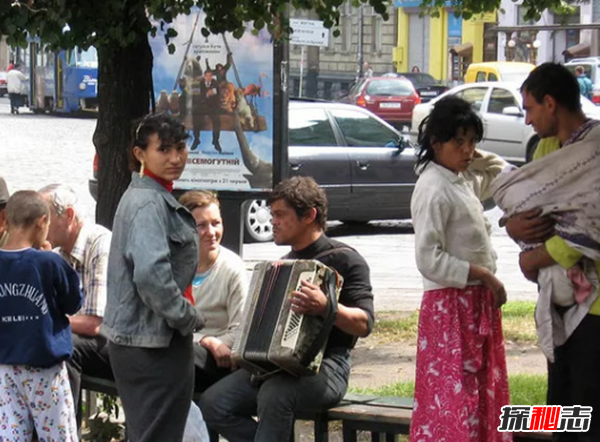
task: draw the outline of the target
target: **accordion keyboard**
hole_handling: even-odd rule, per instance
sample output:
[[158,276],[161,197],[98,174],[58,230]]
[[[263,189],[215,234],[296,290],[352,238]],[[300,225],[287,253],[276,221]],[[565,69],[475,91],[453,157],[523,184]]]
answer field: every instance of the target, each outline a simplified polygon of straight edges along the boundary
[[[290,349],[295,349],[299,335],[302,322],[304,316],[290,310],[286,323],[281,343],[281,346]],[[296,291],[300,291],[302,287],[301,281],[306,281],[310,283],[314,282],[315,275],[315,271],[305,271],[300,274],[298,278],[298,282],[296,287]]]

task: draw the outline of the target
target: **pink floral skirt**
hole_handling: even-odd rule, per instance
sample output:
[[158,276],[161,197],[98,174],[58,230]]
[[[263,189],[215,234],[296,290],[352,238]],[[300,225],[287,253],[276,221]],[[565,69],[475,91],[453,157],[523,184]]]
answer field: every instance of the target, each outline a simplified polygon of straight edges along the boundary
[[501,311],[493,308],[493,295],[486,287],[478,285],[460,289],[450,288],[426,291],[423,297],[419,323],[414,411],[412,420],[410,442],[501,442],[512,441],[512,434],[497,432],[500,423],[501,407],[510,403],[504,343],[501,322]]

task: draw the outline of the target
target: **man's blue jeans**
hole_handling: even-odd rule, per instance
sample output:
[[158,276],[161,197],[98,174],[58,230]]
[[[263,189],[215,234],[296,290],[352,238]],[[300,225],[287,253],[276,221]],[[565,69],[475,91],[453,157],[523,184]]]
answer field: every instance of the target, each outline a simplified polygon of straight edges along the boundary
[[[251,383],[250,373],[242,368],[221,380],[205,391],[200,400],[200,407],[205,420],[210,428],[216,431],[230,442],[287,442],[292,433],[296,413],[306,411],[321,411],[332,407],[339,403],[346,393],[350,369],[349,350],[345,350],[324,357],[319,374],[315,376],[297,378],[287,374],[280,374],[268,379],[258,386]],[[258,423],[252,417],[258,415]]]

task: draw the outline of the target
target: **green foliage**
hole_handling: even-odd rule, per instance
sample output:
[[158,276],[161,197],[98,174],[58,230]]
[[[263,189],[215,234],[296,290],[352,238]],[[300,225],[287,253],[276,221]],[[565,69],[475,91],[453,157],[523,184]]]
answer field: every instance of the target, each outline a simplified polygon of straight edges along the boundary
[[511,403],[517,405],[542,405],[546,404],[547,386],[547,375],[531,375],[521,374],[517,375],[509,376],[509,383],[511,399]]
[[[87,426],[88,430],[82,437],[83,440],[93,442],[103,442],[115,440],[123,440],[124,436],[124,426],[120,423],[111,421],[111,415],[118,419],[119,415],[119,406],[116,397],[104,394],[99,394],[102,404],[100,411],[94,416],[87,421]],[[99,415],[102,411],[104,415]]]
[[[546,375],[533,375],[517,374],[509,376],[509,384],[511,404],[518,405],[546,405],[547,379]],[[350,388],[350,391],[354,393],[380,396],[413,397],[415,385],[411,380],[406,382],[400,382],[376,388]]]
[[414,311],[397,318],[389,317],[386,313],[378,314],[379,318],[375,323],[374,332],[376,336],[388,340],[416,341],[418,333],[418,325],[419,311]]
[[525,301],[513,301],[505,304],[502,309],[502,323],[505,340],[520,343],[524,343],[533,344],[537,343],[537,335],[534,317],[535,302]]
[[[9,44],[25,46],[27,33],[38,36],[51,47],[69,48],[108,45],[124,47],[134,43],[141,36],[170,24],[178,14],[189,13],[193,6],[201,6],[206,14],[205,27],[202,31],[203,35],[228,31],[240,38],[246,23],[253,23],[256,30],[267,28],[276,39],[284,38],[291,31],[288,21],[282,18],[290,6],[298,10],[313,10],[325,26],[334,29],[334,35],[339,34],[340,13],[344,0],[127,0],[103,0],[99,2],[84,0],[4,0],[0,2],[0,34],[7,35]],[[422,0],[423,12],[433,15],[439,15],[439,8],[450,6],[456,15],[469,18],[475,14],[494,11],[500,7],[500,0]],[[524,0],[523,6],[527,9],[527,19],[540,17],[540,12],[547,8],[563,11],[570,7],[565,0]],[[369,5],[386,20],[390,17],[387,10],[392,0],[351,0],[354,6]],[[171,30],[166,35],[167,44],[177,34]],[[148,19],[148,14],[153,18],[152,23]]]
[[524,319],[532,318],[534,313],[536,303],[532,301],[510,301],[505,304],[502,308],[503,319],[511,318]]
[[[502,322],[505,340],[523,344],[535,344],[537,341],[537,335],[534,318],[535,302],[525,301],[512,301],[505,304],[502,309]],[[414,311],[409,313],[387,312],[379,313],[374,329],[374,335],[384,341],[409,341],[416,342],[418,331],[418,323],[419,311]]]
[[[494,11],[500,8],[500,0],[452,0],[448,1],[440,0],[423,0],[421,6],[426,14],[434,15],[439,15],[438,10],[450,4],[456,16],[460,16],[466,19],[468,19],[475,15]],[[521,7],[525,8],[526,12],[524,19],[538,21],[541,17],[541,13],[548,8],[558,8],[568,6],[568,2],[564,0],[524,0]]]

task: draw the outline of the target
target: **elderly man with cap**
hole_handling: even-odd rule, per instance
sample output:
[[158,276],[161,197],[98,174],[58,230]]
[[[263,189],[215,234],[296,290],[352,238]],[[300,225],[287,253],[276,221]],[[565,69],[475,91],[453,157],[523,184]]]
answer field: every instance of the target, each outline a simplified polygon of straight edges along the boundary
[[0,175],[0,247],[3,247],[7,240],[8,234],[6,226],[6,215],[5,208],[10,195],[9,194],[5,180]]
[[76,194],[70,187],[60,184],[52,184],[39,190],[39,192],[49,204],[51,222],[48,234],[48,240],[53,248],[70,263],[79,274],[84,300],[81,310],[69,318],[73,336],[73,356],[67,363],[67,367],[75,404],[77,410],[81,386],[81,374],[108,379],[113,377],[108,356],[107,339],[100,331],[106,303],[107,264],[111,238],[111,232],[100,225],[86,221],[80,208]]

